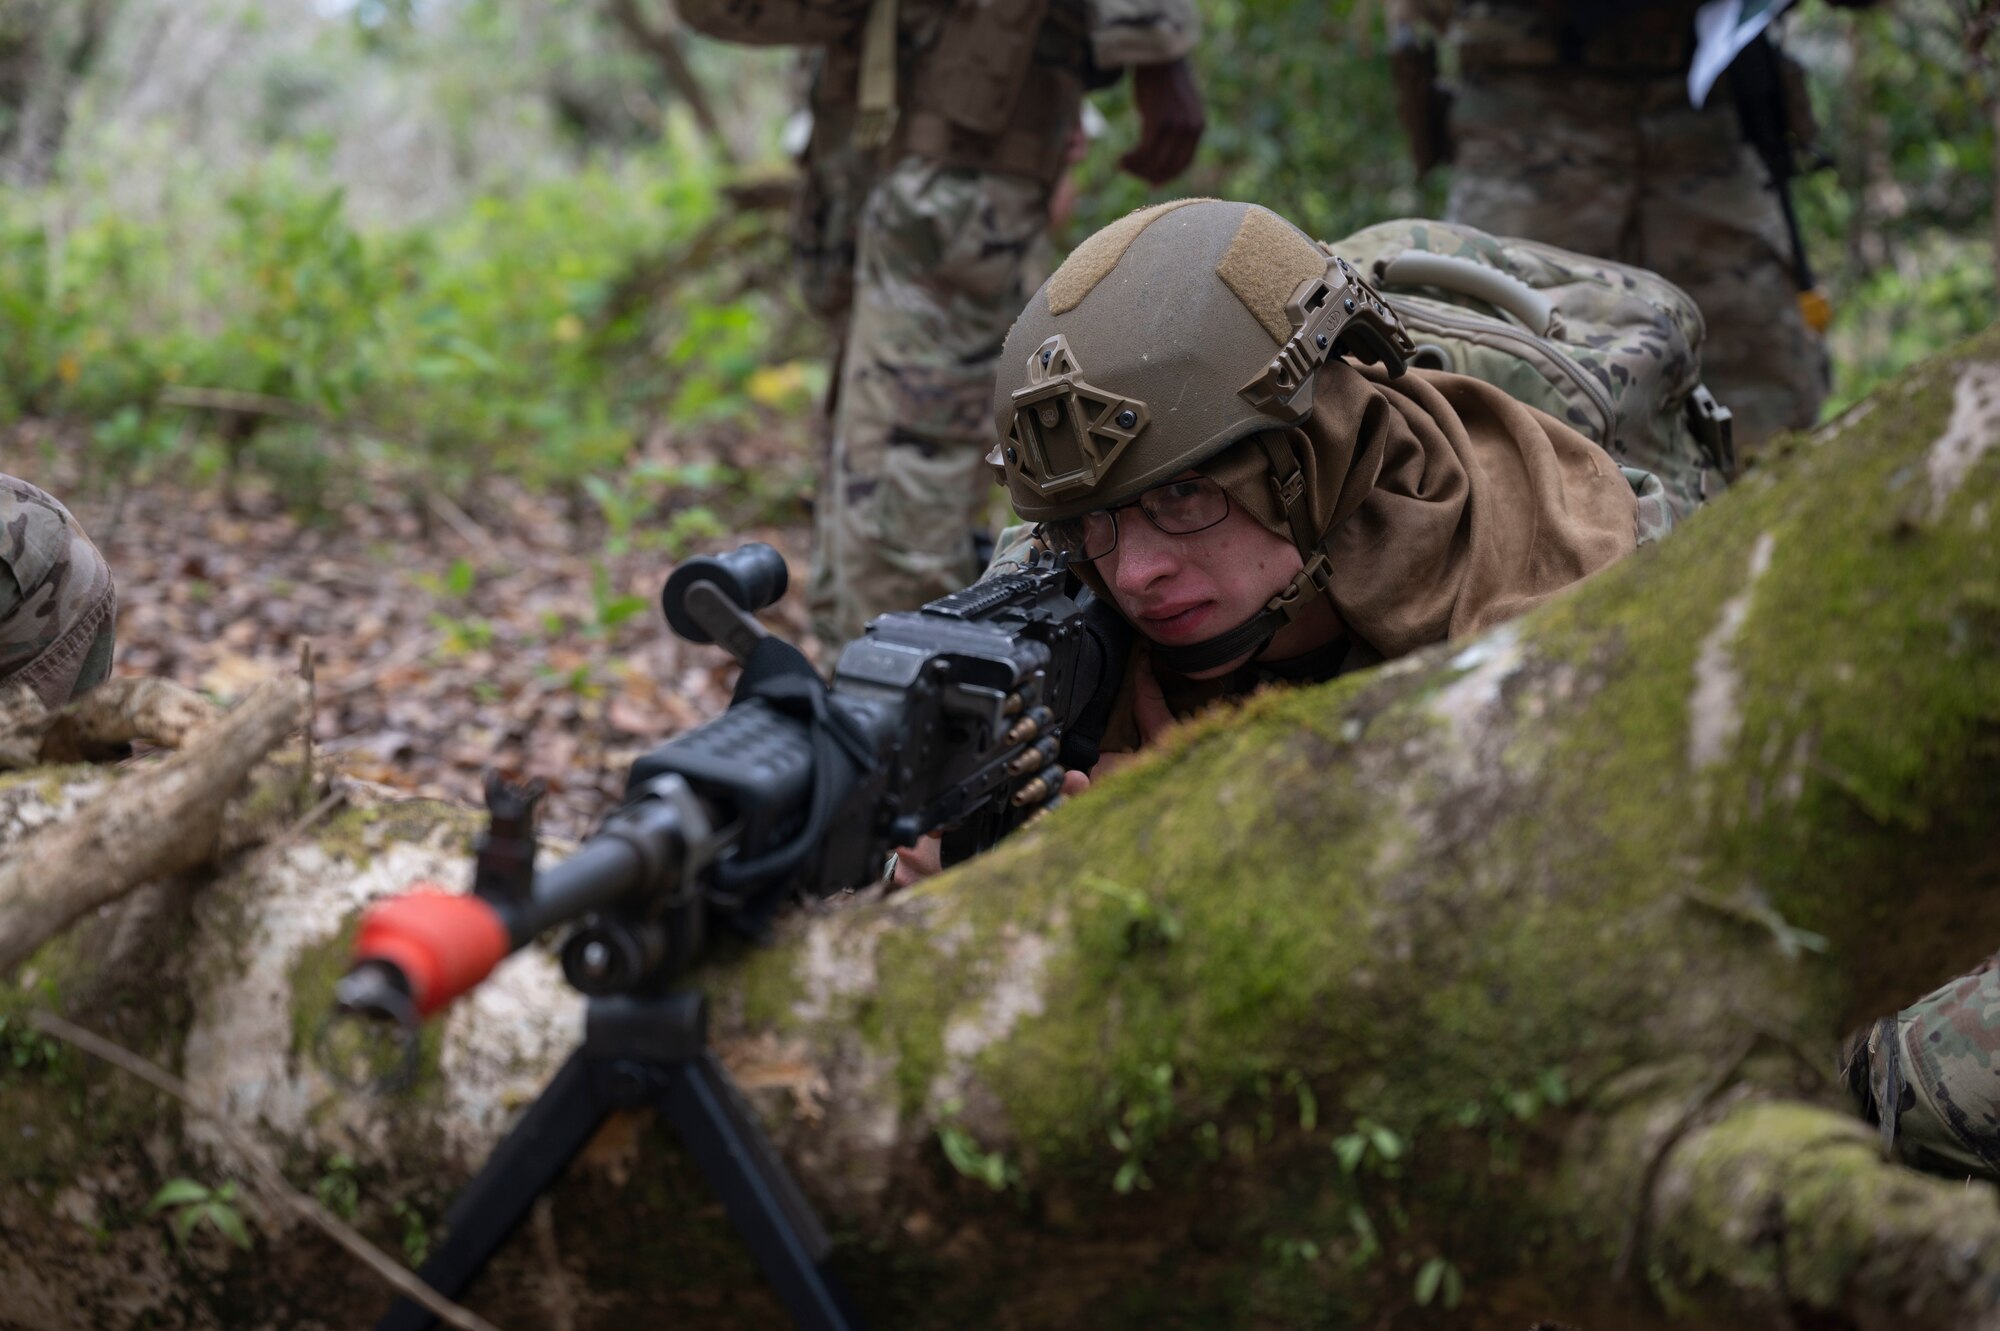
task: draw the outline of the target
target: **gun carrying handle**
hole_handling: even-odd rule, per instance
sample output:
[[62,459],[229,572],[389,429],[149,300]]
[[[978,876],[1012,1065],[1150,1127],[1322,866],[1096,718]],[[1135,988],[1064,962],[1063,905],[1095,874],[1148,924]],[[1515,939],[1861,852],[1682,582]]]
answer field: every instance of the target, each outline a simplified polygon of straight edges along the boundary
[[1506,312],[1538,336],[1549,336],[1555,308],[1549,298],[1507,272],[1463,258],[1408,250],[1380,265],[1379,274],[1384,286],[1430,286],[1481,300]]
[[419,884],[413,893],[379,903],[365,912],[354,945],[354,967],[377,962],[391,967],[404,978],[417,1016],[427,1017],[479,983],[512,949],[508,927],[490,903],[474,895],[449,892],[430,884]]

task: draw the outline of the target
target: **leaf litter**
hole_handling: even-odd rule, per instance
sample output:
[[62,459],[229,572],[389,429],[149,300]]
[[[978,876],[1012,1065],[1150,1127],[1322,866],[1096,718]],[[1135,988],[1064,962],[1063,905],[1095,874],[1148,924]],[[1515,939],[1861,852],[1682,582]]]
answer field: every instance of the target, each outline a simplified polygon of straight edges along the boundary
[[[720,648],[682,643],[665,627],[657,595],[678,558],[762,540],[781,550],[793,570],[788,594],[761,618],[816,659],[803,602],[810,520],[804,485],[810,464],[794,439],[751,436],[729,442],[729,474],[784,477],[763,499],[744,499],[741,485],[697,491],[661,484],[657,455],[610,479],[627,497],[657,488],[641,519],[614,536],[598,506],[487,477],[475,496],[453,495],[454,522],[400,493],[346,504],[318,517],[300,517],[264,486],[240,484],[234,511],[217,485],[197,486],[171,476],[93,486],[76,460],[14,450],[6,468],[56,494],[73,510],[111,565],[119,593],[117,674],[166,677],[231,704],[262,680],[297,668],[303,641],[311,640],[317,687],[315,742],[346,774],[420,796],[479,803],[486,768],[547,783],[540,827],[551,837],[578,840],[617,802],[629,764],[651,747],[723,711],[738,671]],[[711,504],[719,522],[675,522],[676,515]]]

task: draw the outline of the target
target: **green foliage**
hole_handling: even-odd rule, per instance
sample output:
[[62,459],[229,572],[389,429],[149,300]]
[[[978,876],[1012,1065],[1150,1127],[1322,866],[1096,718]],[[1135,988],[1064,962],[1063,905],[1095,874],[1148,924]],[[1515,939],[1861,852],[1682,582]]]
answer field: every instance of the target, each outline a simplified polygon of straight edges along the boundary
[[232,1179],[214,1190],[188,1177],[171,1179],[154,1196],[147,1209],[148,1216],[167,1211],[169,1228],[177,1244],[185,1246],[196,1228],[205,1223],[240,1249],[248,1250],[252,1245],[250,1235],[235,1204],[238,1193],[238,1184]]
[[1362,0],[1334,0],[1326,4],[1298,4],[1285,0],[1218,0],[1202,7],[1203,40],[1194,57],[1206,104],[1207,128],[1196,162],[1184,178],[1157,192],[1116,171],[1116,159],[1137,142],[1138,119],[1130,104],[1130,80],[1095,98],[1114,126],[1095,146],[1083,171],[1103,186],[1087,195],[1067,238],[1070,244],[1124,213],[1162,197],[1204,195],[1262,201],[1318,236],[1338,236],[1388,217],[1440,213],[1445,183],[1439,175],[1418,183],[1394,113],[1394,95],[1386,64],[1382,8]]
[[1969,47],[1965,16],[1955,0],[1909,0],[1859,11],[1802,6],[1787,41],[1809,65],[1809,86],[1827,168],[1799,181],[1795,192],[1809,255],[1834,300],[1834,322],[1829,332],[1835,377],[1828,413],[1850,405],[1893,374],[1987,326],[1996,318],[1993,245],[1994,109],[2000,102],[2000,73]]
[[49,1073],[61,1065],[63,1051],[61,1042],[30,1025],[20,1014],[0,1013],[0,1086],[10,1077],[28,1077]]
[[324,1172],[316,1182],[314,1192],[321,1205],[342,1220],[350,1221],[354,1219],[360,1201],[360,1192],[355,1159],[347,1153],[337,1152],[329,1158]]
[[632,594],[621,594],[615,591],[611,583],[609,569],[601,562],[593,566],[591,590],[593,603],[594,621],[585,631],[593,636],[606,636],[628,619],[648,608],[651,602],[649,597]]
[[411,1267],[420,1267],[428,1258],[432,1244],[429,1224],[418,1205],[400,1199],[391,1205],[391,1214],[401,1224],[400,1245],[406,1260]]
[[1417,1304],[1426,1308],[1436,1301],[1448,1310],[1457,1308],[1463,1293],[1463,1279],[1456,1266],[1443,1257],[1433,1256],[1427,1260],[1419,1270],[1415,1284],[1414,1293]]
[[[702,153],[663,147],[613,165],[589,164],[563,180],[480,195],[458,215],[431,226],[365,232],[351,219],[343,191],[311,183],[315,174],[300,154],[282,149],[250,166],[216,203],[210,182],[174,191],[151,219],[90,202],[57,234],[44,199],[19,192],[0,199],[0,420],[26,414],[92,421],[90,449],[119,471],[165,459],[217,459],[214,442],[225,444],[230,464],[262,468],[305,504],[325,498],[337,479],[388,473],[453,489],[496,469],[543,483],[572,481],[622,462],[650,421],[663,417],[682,426],[759,417],[794,400],[812,376],[784,364],[798,349],[772,339],[799,322],[783,315],[789,291],[723,290],[724,272],[679,268],[675,256],[697,244],[758,261],[758,233],[718,218],[718,171]],[[691,541],[716,525],[690,518],[670,540]]]
[[997,1193],[1021,1182],[1021,1173],[1002,1151],[984,1151],[969,1132],[955,1123],[946,1122],[937,1129],[938,1141],[948,1161],[959,1174],[983,1183]]
[[1360,1118],[1351,1131],[1334,1138],[1332,1149],[1343,1173],[1351,1176],[1369,1174],[1390,1178],[1398,1177],[1407,1147],[1403,1137],[1390,1128],[1367,1118]]

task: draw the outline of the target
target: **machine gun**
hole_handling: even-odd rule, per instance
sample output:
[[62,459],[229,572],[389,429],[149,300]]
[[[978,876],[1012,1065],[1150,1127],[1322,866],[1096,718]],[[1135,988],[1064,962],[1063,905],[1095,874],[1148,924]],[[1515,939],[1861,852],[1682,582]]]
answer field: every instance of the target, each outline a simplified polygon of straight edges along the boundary
[[[447,1297],[462,1291],[613,1109],[657,1106],[676,1129],[799,1326],[832,1330],[855,1325],[823,1263],[830,1246],[818,1222],[706,1044],[703,996],[671,989],[717,926],[755,935],[786,900],[830,894],[878,879],[889,851],[941,830],[947,861],[987,847],[1059,797],[1064,769],[1087,769],[1121,679],[1130,630],[1055,560],[996,575],[914,612],[880,615],[840,656],[830,687],[796,648],[769,634],[752,616],[784,593],[788,570],[775,549],[754,544],[677,568],[661,593],[668,624],[690,642],[720,642],[745,668],[724,714],[660,745],[633,764],[622,803],[572,856],[540,872],[534,868],[534,792],[488,780],[489,829],[480,846],[471,893],[417,892],[375,905],[361,921],[353,964],[335,990],[342,1014],[394,1021],[405,1032],[474,986],[502,960],[554,927],[569,929],[560,952],[565,979],[589,997],[585,1040],[450,1210],[448,1239],[418,1274]],[[432,1327],[431,1313],[405,1299],[378,1324],[381,1331]]]

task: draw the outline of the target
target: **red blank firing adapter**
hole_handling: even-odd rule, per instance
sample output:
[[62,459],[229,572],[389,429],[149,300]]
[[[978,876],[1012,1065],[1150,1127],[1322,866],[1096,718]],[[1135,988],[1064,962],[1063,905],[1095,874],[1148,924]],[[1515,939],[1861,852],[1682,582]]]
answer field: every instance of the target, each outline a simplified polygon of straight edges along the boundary
[[418,1017],[428,1017],[480,982],[512,949],[508,928],[490,903],[474,895],[447,891],[435,884],[419,883],[409,895],[393,898],[371,907],[364,915],[355,942],[355,967],[374,962],[392,966],[406,981]]

